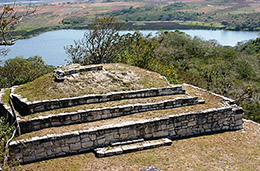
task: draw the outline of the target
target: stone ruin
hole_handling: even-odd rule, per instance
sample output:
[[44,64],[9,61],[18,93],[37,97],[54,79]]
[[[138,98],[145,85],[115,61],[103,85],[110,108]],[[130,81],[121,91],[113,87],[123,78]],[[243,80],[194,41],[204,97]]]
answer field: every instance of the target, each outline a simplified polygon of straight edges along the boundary
[[[238,130],[243,128],[243,109],[235,104],[233,100],[194,86],[187,84],[180,85],[171,85],[167,87],[159,88],[144,89],[132,91],[113,92],[106,94],[99,94],[85,95],[77,97],[29,102],[26,98],[14,93],[15,87],[13,87],[10,95],[10,99],[15,106],[16,112],[12,112],[10,107],[1,101],[0,107],[1,113],[12,120],[17,119],[21,134],[16,140],[11,142],[10,147],[10,151],[14,154],[14,158],[19,160],[23,163],[29,163],[59,157],[86,152],[94,152],[97,157],[104,157],[116,155],[154,148],[165,145],[170,145],[176,139],[228,131]],[[145,103],[139,103],[100,108],[80,110],[66,113],[51,114],[51,110],[86,104],[101,103],[112,101],[120,101],[128,99],[139,99]],[[34,136],[30,138],[18,138],[24,135],[29,136],[35,132],[51,128],[61,128],[78,124],[92,124],[100,121],[107,121],[108,124],[91,127],[70,132],[57,133]],[[66,75],[82,72],[102,71],[102,65],[88,67],[56,70],[54,75],[58,81],[64,80]],[[152,112],[163,111],[170,113],[165,116],[131,120],[117,122],[116,118],[135,115],[140,113],[147,114],[152,111]],[[172,98],[166,100],[149,103],[144,102],[146,98],[168,97],[166,96],[172,96]],[[49,115],[27,118],[25,119],[21,117],[36,114],[45,111],[50,111]],[[217,99],[214,109],[205,107],[212,99]],[[194,111],[189,111],[191,106],[199,106],[204,105],[203,109]],[[174,111],[181,108],[183,112],[177,113]],[[191,91],[195,92],[195,96],[190,96]],[[0,94],[0,99],[4,92],[3,89]],[[174,96],[182,95],[179,97],[174,98]]]

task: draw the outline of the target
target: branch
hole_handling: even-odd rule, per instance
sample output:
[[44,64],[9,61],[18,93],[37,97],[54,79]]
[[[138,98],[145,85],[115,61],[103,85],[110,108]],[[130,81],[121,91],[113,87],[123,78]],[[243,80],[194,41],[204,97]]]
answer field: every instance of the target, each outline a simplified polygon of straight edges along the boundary
[[[11,137],[7,142],[5,146],[5,152],[7,152],[9,147],[10,142],[14,139],[16,133],[16,129],[15,128]],[[6,154],[4,154],[4,158],[3,165],[6,166],[8,159],[8,155]]]

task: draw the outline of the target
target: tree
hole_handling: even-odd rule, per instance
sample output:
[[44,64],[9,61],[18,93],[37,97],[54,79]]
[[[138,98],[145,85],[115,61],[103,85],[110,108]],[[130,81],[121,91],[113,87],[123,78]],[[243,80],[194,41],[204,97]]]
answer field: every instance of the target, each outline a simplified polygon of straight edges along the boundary
[[1,40],[0,45],[12,45],[14,44],[14,40],[11,35],[11,30],[17,26],[17,25],[23,18],[32,14],[36,11],[36,8],[32,7],[31,3],[29,3],[28,7],[27,5],[25,10],[22,10],[25,12],[18,11],[18,8],[16,8],[16,5],[15,0],[13,4],[14,5],[11,5],[3,6],[1,10],[0,11],[0,34]]
[[[30,2],[22,11],[18,11],[15,1],[14,2],[12,5],[2,6],[0,10],[0,46],[10,46],[14,44],[15,43],[15,39],[12,38],[11,32],[20,22],[23,18],[32,14],[36,11],[36,7],[33,7]],[[0,48],[0,56],[5,56],[9,51],[9,50],[4,48]]]
[[33,80],[43,75],[53,71],[55,67],[51,66],[45,65],[45,63],[42,59],[42,58],[38,56],[33,56],[35,57],[30,57],[26,59],[20,57],[12,58],[14,59],[9,59],[5,61],[3,66],[0,66],[0,88],[6,87],[10,87],[16,85],[24,84],[25,83]]
[[[27,7],[26,5],[26,9],[22,11],[18,11],[15,1],[14,1],[13,5],[2,6],[0,10],[0,46],[9,46],[14,44],[15,42],[11,35],[11,31],[23,18],[24,17],[29,15],[35,12],[36,8],[31,9],[31,2]],[[17,129],[15,126],[17,122],[16,117],[12,123],[7,122],[6,118],[2,117],[0,119],[0,167],[1,165],[2,166],[4,170],[9,170],[9,166],[11,167],[17,162],[13,162],[8,159],[10,159],[9,148],[9,144],[17,133]],[[8,50],[4,48],[0,48],[0,56],[2,56],[9,52],[8,51]],[[13,116],[17,116],[14,113],[14,109],[13,112]],[[13,66],[13,69],[16,69],[16,66]],[[0,76],[1,78],[2,76],[2,72]],[[0,168],[2,171],[1,166]],[[12,103],[11,106],[12,108]]]
[[115,18],[111,17],[103,17],[95,19],[94,23],[90,26],[90,30],[84,34],[84,36],[81,40],[75,41],[74,40],[74,45],[70,45],[66,47],[65,46],[65,50],[68,55],[72,60],[73,63],[79,63],[84,65],[89,64],[96,64],[113,62],[116,59],[117,55],[115,49],[116,51],[119,36],[118,32],[122,25],[122,24],[116,22]]

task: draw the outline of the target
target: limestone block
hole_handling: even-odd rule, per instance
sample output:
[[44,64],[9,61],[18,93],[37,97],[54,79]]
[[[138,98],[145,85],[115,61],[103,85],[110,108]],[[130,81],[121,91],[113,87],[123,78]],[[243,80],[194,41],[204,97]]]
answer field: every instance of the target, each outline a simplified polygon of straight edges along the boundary
[[243,124],[243,120],[241,119],[242,120],[237,120],[235,123],[236,126],[242,125]]
[[186,133],[186,129],[179,129],[181,130],[177,130],[177,135],[179,135],[184,136]]
[[186,129],[186,134],[189,135],[187,136],[192,135],[193,131],[191,128],[187,128],[189,129]]
[[80,138],[77,136],[76,136],[66,139],[65,140],[66,143],[69,144],[76,143],[80,141]]
[[205,132],[209,133],[207,132],[212,132],[212,129],[205,129]]
[[169,136],[175,136],[176,134],[175,130],[169,130]]
[[152,132],[152,129],[150,127],[146,127],[145,130],[145,134],[148,134]]
[[96,140],[96,135],[94,134],[92,134],[89,136],[92,141]]
[[38,159],[42,159],[46,157],[47,157],[47,153],[46,152],[42,152],[42,153],[35,154],[37,160]]
[[145,133],[144,138],[149,139],[153,137],[153,134],[149,133],[150,134],[146,134]]
[[71,120],[75,121],[80,119],[79,115],[73,115],[72,117],[71,115]]
[[29,162],[34,161],[36,160],[35,156],[32,155],[32,156],[23,157],[23,161],[25,162]]
[[103,135],[105,136],[105,140],[108,141],[109,141],[113,140],[114,136],[113,138],[113,133],[111,133]]
[[210,128],[210,124],[205,124],[204,123],[203,128],[206,129]]
[[70,148],[67,146],[63,147],[62,148],[62,152],[66,152],[66,153],[70,151]]
[[113,132],[113,135],[114,139],[118,139],[120,137],[118,132]]
[[106,139],[104,138],[100,139],[98,139],[97,142],[98,145],[103,145],[105,143]]
[[48,156],[53,156],[54,155],[52,151],[53,150],[47,150],[46,152]]
[[160,137],[167,137],[169,133],[168,130],[162,130],[164,131],[155,132],[153,133],[153,137],[157,137],[155,138]]
[[235,120],[242,119],[244,115],[245,114],[238,114],[234,116]]
[[188,123],[188,127],[191,127],[196,125],[196,121],[193,121]]
[[101,114],[98,114],[93,116],[93,120],[100,120],[101,118]]
[[136,130],[135,129],[131,129],[131,131],[130,129],[128,133],[130,138],[135,138],[137,133],[136,134]]
[[60,153],[61,151],[62,153],[62,148],[60,147],[55,147],[57,148],[53,148],[53,152],[56,154]]
[[82,142],[81,146],[82,144],[82,148],[89,148],[93,146],[94,145],[93,141],[89,141],[85,142]]
[[62,140],[57,140],[52,143],[56,146],[60,146],[65,144],[65,142],[62,138]]
[[165,124],[161,124],[159,129],[165,130],[167,127],[167,125]]
[[81,144],[79,141],[78,143],[72,144],[70,144],[70,150],[72,151],[76,151],[81,149]]
[[33,125],[33,129],[35,130],[39,130],[41,127],[41,125],[39,124],[37,125]]
[[93,121],[94,119],[94,117],[92,116],[87,116],[87,121]]
[[124,134],[120,134],[120,139],[125,140],[123,139],[127,139],[129,135],[126,133]]
[[108,115],[107,114],[103,114],[102,113],[101,118],[104,119],[108,118]]
[[43,152],[44,150],[44,148],[37,148],[39,149],[35,150],[35,153],[36,155]]
[[86,141],[90,140],[89,135],[90,134],[84,134],[84,133],[80,135],[81,141],[88,140]]

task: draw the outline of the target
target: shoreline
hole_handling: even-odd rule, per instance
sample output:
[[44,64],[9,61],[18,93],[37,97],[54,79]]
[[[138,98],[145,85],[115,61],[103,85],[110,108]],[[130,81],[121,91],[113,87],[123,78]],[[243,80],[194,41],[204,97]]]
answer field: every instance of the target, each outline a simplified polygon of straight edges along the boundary
[[[124,31],[126,30],[130,31],[147,30],[216,30],[231,31],[235,31],[240,32],[238,31],[255,32],[259,32],[260,30],[249,31],[247,30],[234,30],[226,29],[223,27],[216,27],[193,25],[181,25],[175,22],[170,22],[164,21],[166,22],[148,22],[143,24],[145,25],[139,25],[135,23],[131,22],[125,24],[120,30],[120,31]],[[68,26],[64,25],[55,25],[57,26],[42,27],[36,28],[29,31],[24,30],[14,31],[12,33],[13,37],[17,40],[26,39],[31,38],[46,32],[58,30],[80,30],[89,29],[89,25],[85,25],[81,26],[79,25],[71,26],[73,25]]]

